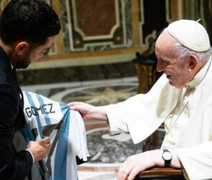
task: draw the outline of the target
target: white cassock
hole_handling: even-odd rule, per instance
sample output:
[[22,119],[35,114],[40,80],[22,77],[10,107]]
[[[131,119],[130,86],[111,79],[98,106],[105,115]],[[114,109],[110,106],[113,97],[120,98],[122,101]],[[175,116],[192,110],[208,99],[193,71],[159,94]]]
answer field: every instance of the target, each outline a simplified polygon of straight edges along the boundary
[[166,134],[161,148],[173,148],[176,152],[190,180],[212,179],[212,73],[211,58],[198,73],[192,81],[186,85],[186,87],[180,90],[170,85],[165,75],[161,77],[147,94],[138,94],[127,100],[118,104],[105,106],[105,108],[109,121],[111,131],[115,131],[122,130],[130,133],[134,143],[138,143],[144,140],[150,135],[163,123],[165,124]]

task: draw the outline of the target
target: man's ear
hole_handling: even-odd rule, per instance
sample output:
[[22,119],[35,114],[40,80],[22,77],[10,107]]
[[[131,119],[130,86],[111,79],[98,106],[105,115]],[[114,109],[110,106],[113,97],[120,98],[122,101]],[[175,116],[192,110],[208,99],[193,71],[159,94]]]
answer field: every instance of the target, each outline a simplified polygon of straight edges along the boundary
[[188,67],[189,72],[190,71],[194,70],[197,66],[198,60],[196,56],[192,55],[190,55],[187,63]]
[[20,41],[22,42],[18,42],[15,47],[15,50],[18,56],[19,55],[20,56],[24,53],[29,49],[29,44],[25,41]]

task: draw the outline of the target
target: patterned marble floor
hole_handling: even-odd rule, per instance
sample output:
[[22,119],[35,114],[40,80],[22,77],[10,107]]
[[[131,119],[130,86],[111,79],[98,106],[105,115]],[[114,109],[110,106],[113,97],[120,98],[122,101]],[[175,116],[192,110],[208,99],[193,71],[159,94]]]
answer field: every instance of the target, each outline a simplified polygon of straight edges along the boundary
[[[89,162],[82,164],[78,166],[78,170],[79,180],[110,180],[115,179],[116,171],[121,163],[129,156],[135,154],[142,152],[142,143],[134,145],[129,134],[125,133],[122,133],[116,136],[110,136],[109,133],[108,128],[106,123],[97,121],[86,121],[85,125],[87,133],[87,142],[88,148],[91,158]],[[117,79],[98,81],[82,82],[68,83],[64,83],[44,85],[28,86],[23,86],[22,89],[34,92],[45,96],[51,99],[59,102],[66,103],[73,101],[81,101],[95,105],[105,105],[119,102],[124,100],[136,94],[138,82],[136,76],[131,78]]]

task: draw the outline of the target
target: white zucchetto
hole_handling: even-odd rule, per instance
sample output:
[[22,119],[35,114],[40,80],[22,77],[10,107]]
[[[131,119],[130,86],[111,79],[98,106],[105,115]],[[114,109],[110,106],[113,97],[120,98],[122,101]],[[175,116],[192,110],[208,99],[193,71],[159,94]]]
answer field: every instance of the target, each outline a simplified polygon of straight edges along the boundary
[[198,21],[191,20],[187,20],[183,19],[184,20],[179,20],[174,22],[170,24],[167,28],[168,33],[170,34],[177,40],[182,44],[188,48],[192,50],[200,52],[209,50],[210,46],[210,42],[209,37],[206,30],[205,29]]

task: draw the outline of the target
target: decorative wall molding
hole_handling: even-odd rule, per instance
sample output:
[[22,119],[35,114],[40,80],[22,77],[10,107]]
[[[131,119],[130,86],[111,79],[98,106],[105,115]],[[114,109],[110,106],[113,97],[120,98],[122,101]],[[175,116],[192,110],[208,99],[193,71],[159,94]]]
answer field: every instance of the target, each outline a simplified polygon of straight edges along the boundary
[[67,40],[69,48],[65,50],[69,52],[86,51],[94,51],[121,48],[127,47],[131,46],[128,34],[132,33],[131,32],[131,21],[129,21],[130,13],[130,1],[128,0],[125,1],[121,0],[103,0],[99,1],[93,0],[88,1],[78,0],[65,0],[66,12],[63,14],[67,14],[66,18],[66,23],[64,27],[65,34],[68,35],[68,40],[66,36],[65,37]]
[[[212,30],[211,17],[211,8],[212,10],[211,0],[91,0],[87,1],[83,0],[46,0],[59,16],[61,20],[62,29],[60,33],[56,36],[56,40],[53,46],[47,54],[40,60],[38,62],[34,62],[31,68],[48,68],[57,67],[57,63],[61,62],[60,66],[77,66],[102,64],[131,61],[137,51],[138,52],[143,53],[155,40],[159,32],[170,23],[175,20],[183,18],[191,19],[202,18],[201,22],[207,29],[210,35]],[[11,0],[0,0],[0,13],[6,4]]]
[[170,1],[168,0],[150,0],[152,1],[144,0],[139,0],[140,8],[139,7],[140,13],[140,28],[141,42],[141,46],[149,46],[154,42],[156,38],[158,33],[165,27],[169,24],[171,20],[170,13]]

